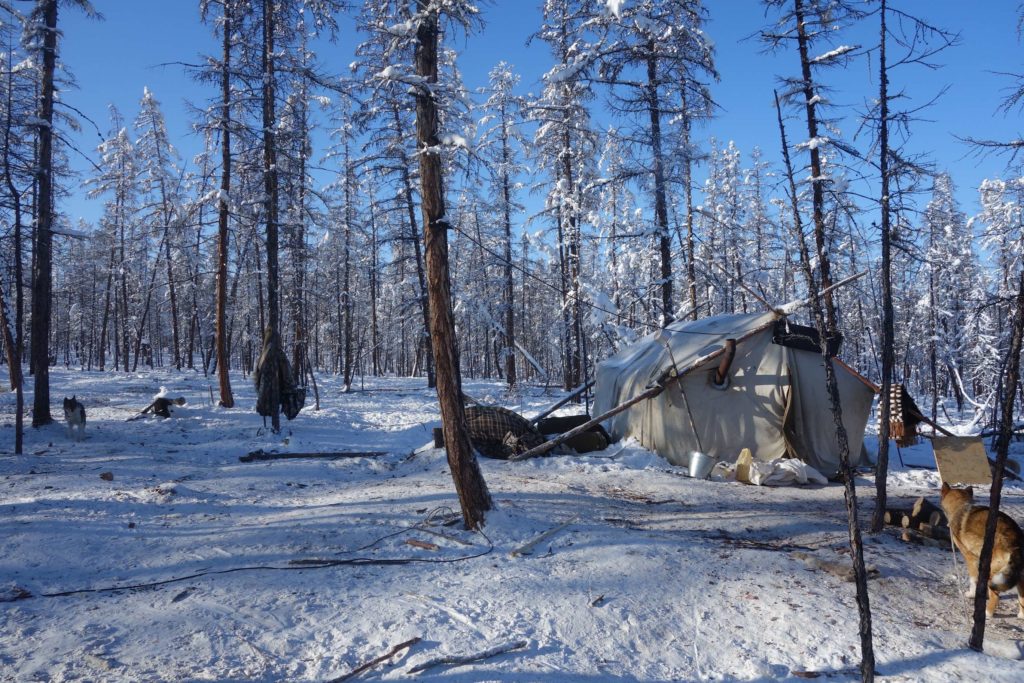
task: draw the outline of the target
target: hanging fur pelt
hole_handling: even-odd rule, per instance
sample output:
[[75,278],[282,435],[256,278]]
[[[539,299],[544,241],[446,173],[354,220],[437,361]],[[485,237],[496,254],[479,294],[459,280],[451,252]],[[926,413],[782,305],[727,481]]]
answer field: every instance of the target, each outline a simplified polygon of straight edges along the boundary
[[256,366],[253,377],[257,394],[257,413],[265,417],[272,416],[278,406],[288,420],[293,419],[304,406],[306,390],[305,386],[296,386],[293,377],[288,359],[282,348],[279,335],[268,330],[265,336],[262,352]]

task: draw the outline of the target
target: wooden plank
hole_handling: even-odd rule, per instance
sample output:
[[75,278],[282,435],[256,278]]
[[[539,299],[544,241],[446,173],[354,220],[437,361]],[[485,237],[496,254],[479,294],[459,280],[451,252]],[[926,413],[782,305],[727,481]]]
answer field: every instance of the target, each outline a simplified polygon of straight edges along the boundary
[[977,437],[937,437],[932,440],[935,458],[942,481],[951,485],[992,485],[992,475],[983,441]]

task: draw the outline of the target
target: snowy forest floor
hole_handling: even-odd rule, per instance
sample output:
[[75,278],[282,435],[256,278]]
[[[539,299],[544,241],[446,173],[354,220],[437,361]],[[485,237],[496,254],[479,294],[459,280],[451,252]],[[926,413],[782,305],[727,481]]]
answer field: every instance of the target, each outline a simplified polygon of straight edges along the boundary
[[[630,442],[587,456],[558,456],[517,463],[480,459],[495,505],[481,534],[441,524],[459,509],[443,452],[424,447],[438,421],[435,396],[422,379],[368,379],[346,395],[335,377],[320,377],[321,411],[311,404],[276,437],[261,428],[250,381],[233,376],[239,408],[228,410],[210,406],[211,379],[187,372],[99,373],[55,369],[50,378],[55,412],[63,395],[77,394],[89,411],[85,441],[73,443],[62,423],[26,431],[26,455],[13,457],[14,394],[0,397],[0,681],[327,681],[342,675],[415,637],[422,640],[356,677],[360,680],[535,681],[635,681],[856,679],[860,654],[854,588],[810,560],[850,562],[842,485],[772,488],[688,479],[660,458]],[[943,681],[953,680],[1020,681],[1023,663],[965,649],[970,626],[964,565],[946,549],[909,545],[889,532],[865,536],[867,562],[879,571],[869,583],[878,671],[884,680]],[[467,394],[532,415],[561,396],[535,388],[509,397],[498,382],[466,382]],[[898,465],[888,481],[893,506],[925,494],[937,502],[938,476],[933,470],[901,469]],[[987,630],[987,642],[1006,650],[1024,637],[1013,594],[1005,594]],[[240,462],[238,457],[257,449],[299,452],[349,450],[386,452],[379,457]],[[189,401],[173,418],[128,421],[162,388]],[[475,654],[520,640],[525,646],[465,666],[435,665],[416,675],[410,670],[442,656]],[[867,474],[856,479],[864,526],[874,503],[874,480]],[[1024,487],[1007,485],[1003,509],[1024,520]],[[571,519],[529,554],[512,555],[522,544]],[[903,456],[931,460],[926,444]]]

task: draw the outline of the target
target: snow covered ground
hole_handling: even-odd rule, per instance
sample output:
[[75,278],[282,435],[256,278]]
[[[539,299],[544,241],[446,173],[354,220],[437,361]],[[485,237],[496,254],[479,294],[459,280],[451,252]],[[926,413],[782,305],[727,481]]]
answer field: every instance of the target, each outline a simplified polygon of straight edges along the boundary
[[[321,411],[307,407],[278,437],[262,430],[249,381],[234,377],[238,409],[211,407],[211,380],[189,373],[106,374],[56,370],[50,375],[55,412],[63,395],[77,394],[88,410],[87,439],[75,444],[60,423],[27,433],[26,455],[13,457],[13,393],[0,399],[0,681],[326,681],[340,676],[414,638],[421,640],[355,678],[359,680],[636,681],[855,679],[860,654],[853,586],[820,568],[820,561],[849,562],[842,486],[766,488],[689,479],[654,455],[629,443],[589,456],[560,456],[517,463],[480,460],[495,504],[482,534],[449,524],[458,508],[443,452],[423,447],[438,419],[434,396],[421,379],[371,380],[346,395],[332,377],[320,377]],[[1024,663],[966,650],[969,625],[964,566],[945,549],[910,545],[888,533],[865,537],[867,561],[879,571],[870,583],[878,671],[889,681],[1020,681]],[[468,394],[530,414],[558,399],[554,393],[507,397],[499,383],[466,383]],[[899,468],[888,483],[893,502],[938,494],[935,471]],[[339,450],[384,451],[379,457],[240,462],[238,457],[257,449],[298,452]],[[1024,636],[1012,595],[1005,595],[986,639],[1006,651]],[[162,388],[189,401],[173,418],[127,421]],[[472,664],[411,670],[440,657],[476,654],[505,644],[522,646]],[[1024,520],[1024,488],[1011,486],[1004,492],[1004,509]],[[873,505],[874,481],[868,476],[857,479],[863,519]],[[526,555],[513,550],[564,522],[571,522]],[[928,462],[927,445],[902,455]]]

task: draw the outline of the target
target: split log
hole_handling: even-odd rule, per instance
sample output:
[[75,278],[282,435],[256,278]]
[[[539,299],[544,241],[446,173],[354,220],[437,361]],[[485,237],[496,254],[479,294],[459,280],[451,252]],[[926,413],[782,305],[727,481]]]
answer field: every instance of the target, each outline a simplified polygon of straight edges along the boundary
[[884,516],[884,523],[893,526],[900,526],[904,515],[910,515],[910,509],[898,508],[890,508],[885,511]]
[[923,535],[916,530],[904,529],[900,535],[901,540],[905,542],[931,547],[945,549],[949,549],[949,541],[944,541]]
[[926,523],[921,523],[917,530],[922,536],[936,540],[943,541],[943,546],[949,546],[950,540],[950,530],[946,527],[936,526]]
[[525,640],[519,640],[494,647],[479,653],[461,656],[456,655],[436,658],[423,663],[409,669],[407,673],[418,673],[439,665],[454,666],[460,666],[481,661],[512,651],[525,648],[529,643]]
[[385,654],[359,666],[348,673],[336,678],[331,679],[326,683],[342,683],[355,677],[361,673],[382,663],[390,659],[403,649],[406,649],[420,642],[421,638],[415,637],[397,645]]
[[915,502],[911,510],[911,516],[919,523],[929,523],[933,513],[938,512],[941,514],[940,508],[924,497],[919,497]]
[[386,456],[389,452],[375,451],[360,452],[356,451],[314,452],[293,452],[281,453],[258,450],[238,458],[242,462],[248,462],[268,460],[317,458],[326,459],[358,458]]

